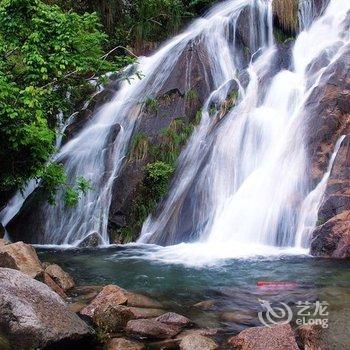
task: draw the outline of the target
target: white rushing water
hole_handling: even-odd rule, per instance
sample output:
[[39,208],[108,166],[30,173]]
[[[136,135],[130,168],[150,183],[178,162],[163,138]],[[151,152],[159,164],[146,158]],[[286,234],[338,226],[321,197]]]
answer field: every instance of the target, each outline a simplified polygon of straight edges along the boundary
[[[207,53],[214,89],[203,107],[202,119],[180,157],[178,166],[169,193],[155,216],[150,216],[144,224],[139,242],[169,245],[177,244],[184,240],[197,243],[181,244],[159,250],[163,258],[170,261],[192,259],[198,261],[234,257],[245,257],[257,254],[278,254],[292,248],[293,253],[305,253],[306,244],[305,231],[310,232],[310,224],[316,220],[306,215],[305,211],[316,213],[326,185],[319,185],[314,196],[308,184],[304,128],[305,120],[304,103],[319,81],[324,68],[313,79],[311,88],[308,79],[308,66],[324,50],[334,46],[330,58],[334,60],[350,39],[342,36],[342,23],[350,6],[350,0],[331,0],[322,17],[315,20],[315,10],[310,0],[304,1],[299,7],[299,22],[302,29],[292,50],[291,66],[290,70],[276,68],[276,60],[281,54],[280,48],[274,43],[271,0],[228,0],[216,6],[203,18],[196,21],[184,32],[168,42],[152,56],[140,58],[137,68],[145,77],[123,82],[111,102],[101,108],[78,135],[63,146],[55,157],[56,161],[64,164],[71,184],[80,175],[91,181],[93,189],[83,196],[75,208],[67,208],[62,201],[63,192],[58,194],[56,206],[44,205],[41,209],[45,217],[45,228],[39,243],[46,244],[76,245],[91,232],[99,232],[104,242],[109,243],[107,228],[113,184],[123,163],[132,134],[146,100],[159,92],[182,53],[193,39],[202,45]],[[239,17],[248,5],[250,10],[247,20],[249,29],[249,48],[239,47],[235,41]],[[236,106],[226,113],[212,108],[225,102],[234,84],[238,89]],[[21,207],[23,200],[16,196],[3,214],[7,222]],[[252,58],[246,74],[242,74],[242,52],[248,49]]]
[[[308,66],[324,50],[333,46],[331,63],[349,42],[349,36],[344,36],[344,20],[350,5],[348,0],[332,0],[322,17],[311,24],[305,16],[305,8],[301,13],[305,29],[299,35],[292,51],[293,69],[280,71],[272,77],[267,89],[260,86],[265,74],[270,71],[274,55],[278,54],[274,45],[267,39],[262,46],[262,55],[249,66],[250,83],[241,93],[240,102],[225,118],[221,127],[217,128],[205,166],[198,172],[198,159],[203,158],[203,142],[213,136],[207,105],[200,125],[181,157],[178,173],[160,214],[155,217],[149,217],[143,227],[140,243],[176,244],[178,232],[181,228],[183,217],[177,214],[185,204],[183,200],[190,190],[195,194],[197,201],[192,213],[197,243],[165,248],[160,251],[172,260],[184,260],[186,256],[197,261],[233,257],[243,257],[259,254],[276,254],[276,247],[306,253],[309,239],[304,236],[311,231],[305,222],[316,224],[314,217],[323,195],[328,172],[318,187],[308,196],[310,190],[308,186],[304,128],[305,121],[304,104],[310,94],[318,84],[325,67],[319,71],[310,88],[308,82]],[[305,215],[306,206],[311,215]]]

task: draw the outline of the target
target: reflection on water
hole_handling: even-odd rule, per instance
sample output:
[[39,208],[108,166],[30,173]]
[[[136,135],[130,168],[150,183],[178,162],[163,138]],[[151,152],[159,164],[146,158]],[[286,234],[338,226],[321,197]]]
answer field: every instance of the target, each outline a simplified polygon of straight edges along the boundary
[[[267,258],[241,259],[226,260],[216,265],[193,267],[187,265],[166,263],[150,258],[155,255],[158,247],[144,246],[128,246],[91,250],[69,250],[39,249],[40,260],[58,263],[74,277],[78,284],[116,284],[129,290],[146,293],[164,303],[169,310],[173,310],[188,316],[201,327],[213,327],[223,329],[224,333],[233,334],[248,326],[256,326],[261,325],[256,314],[263,309],[258,299],[268,300],[275,306],[281,301],[294,308],[297,301],[327,301],[330,305],[328,310],[330,327],[327,332],[331,347],[335,349],[350,349],[350,340],[346,331],[350,325],[349,315],[350,307],[350,261],[339,261],[296,256],[283,256]],[[262,281],[283,281],[294,282],[284,288],[266,288],[256,285]],[[206,308],[193,307],[195,303],[209,301]]]

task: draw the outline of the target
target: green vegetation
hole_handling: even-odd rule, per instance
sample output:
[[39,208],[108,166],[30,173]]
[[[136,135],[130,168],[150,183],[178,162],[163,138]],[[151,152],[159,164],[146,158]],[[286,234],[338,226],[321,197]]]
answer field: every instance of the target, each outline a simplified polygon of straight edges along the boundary
[[[107,39],[107,35],[103,33],[97,14],[86,14],[82,15],[72,12],[64,12],[57,6],[48,5],[39,0],[0,0],[0,161],[0,192],[6,193],[23,188],[30,179],[43,180],[42,184],[47,191],[51,203],[57,189],[65,184],[66,180],[62,166],[48,163],[51,154],[55,151],[54,146],[56,115],[61,112],[67,116],[93,91],[87,80],[93,76],[100,76],[109,71],[121,69],[121,60],[109,61],[103,52],[103,46]],[[79,197],[76,186],[67,188],[66,200],[69,205],[73,205]],[[84,190],[88,188],[85,183]]]
[[188,101],[192,101],[197,99],[198,98],[198,94],[196,90],[191,89],[186,92],[185,97]]
[[134,199],[129,212],[127,226],[118,230],[124,242],[128,242],[132,240],[133,236],[139,232],[143,223],[147,217],[156,207],[162,198],[167,192],[170,180],[174,172],[178,158],[182,149],[192,134],[195,127],[200,121],[202,111],[198,111],[195,119],[192,123],[186,124],[182,118],[176,118],[170,124],[161,134],[156,140],[149,139],[144,133],[139,133],[135,134],[132,140],[129,155],[129,161],[138,161],[142,160],[145,162],[144,169],[145,174],[143,183],[140,186]]

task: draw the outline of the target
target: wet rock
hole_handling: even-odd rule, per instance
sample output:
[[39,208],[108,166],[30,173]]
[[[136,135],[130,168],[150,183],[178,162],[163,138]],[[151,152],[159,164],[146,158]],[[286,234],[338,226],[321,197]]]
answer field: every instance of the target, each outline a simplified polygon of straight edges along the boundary
[[343,141],[335,159],[332,169],[318,214],[318,226],[314,231],[312,236],[311,253],[316,256],[332,257],[337,258],[345,258],[350,257],[350,165],[350,136],[347,136]]
[[193,324],[192,323],[187,317],[186,317],[173,312],[168,312],[156,318],[157,321],[164,323],[181,327],[187,327]]
[[102,240],[100,235],[96,232],[94,232],[90,234],[79,243],[78,247],[81,248],[86,248],[97,247],[102,244]]
[[90,318],[93,318],[98,309],[104,308],[108,306],[116,306],[124,304],[128,301],[124,290],[116,285],[106,285],[101,291],[92,301],[89,305],[84,308],[80,313],[81,315],[86,316]]
[[0,267],[3,267],[15,269],[27,274],[33,278],[42,272],[42,267],[35,250],[31,245],[28,245],[22,242],[16,242],[8,245],[0,246]]
[[206,300],[195,304],[194,307],[204,310],[211,310],[215,309],[216,303],[214,300]]
[[164,340],[156,341],[152,342],[148,342],[147,345],[150,349],[155,350],[178,350],[179,348],[179,344],[180,340],[178,339],[168,339]]
[[180,343],[180,349],[183,350],[202,350],[204,349],[209,350],[213,350],[218,349],[218,346],[216,342],[209,338],[199,334],[191,334],[193,335],[188,335],[183,338]]
[[0,238],[0,247],[3,246],[7,245],[8,243],[9,245],[9,242],[5,240]]
[[350,257],[350,211],[346,211],[334,217],[321,226],[317,227],[313,233],[313,239],[311,245],[311,254],[315,256],[325,257],[340,258],[345,258]]
[[74,302],[67,305],[67,306],[70,311],[74,313],[80,313],[80,311],[87,305],[81,302]]
[[60,296],[61,296],[62,299],[66,299],[67,297],[67,296],[64,289],[61,288],[51,277],[48,273],[44,272],[42,272],[35,278],[39,281],[45,284],[49,287]]
[[109,340],[106,346],[106,350],[144,350],[146,349],[143,343],[133,341],[123,338],[114,338],[110,340]]
[[[134,135],[143,135],[150,146],[159,146],[163,138],[164,131],[177,120],[181,121],[185,127],[196,122],[196,115],[209,95],[213,87],[213,81],[207,52],[205,47],[199,39],[190,42],[180,56],[178,61],[172,69],[163,85],[155,96],[148,96],[156,103],[156,108],[149,108],[145,102],[139,116],[139,122],[134,131]],[[144,168],[147,163],[154,161],[146,151],[136,157],[129,157],[122,167],[113,187],[113,197],[110,209],[109,228],[114,241],[121,238],[116,234],[121,227],[128,227],[133,219],[134,201],[140,193],[145,179],[146,173]],[[194,224],[187,219],[183,221],[183,226],[190,226],[182,231],[190,231]],[[139,232],[135,229],[134,240]],[[189,91],[193,95],[189,99]],[[185,74],[189,79],[183,79]]]
[[177,339],[181,339],[189,335],[201,335],[207,337],[209,337],[214,336],[218,334],[219,330],[215,328],[204,328],[202,329],[197,329],[185,330],[180,333],[177,337]]
[[160,309],[164,306],[161,303],[151,298],[144,295],[138,294],[136,293],[126,292],[127,301],[127,305],[129,306],[143,308],[147,308]]
[[96,285],[88,285],[84,286],[76,286],[72,292],[78,299],[80,301],[86,302],[90,302],[93,299],[102,291],[103,287],[104,286]]
[[299,349],[295,340],[294,333],[289,323],[284,325],[276,325],[269,327],[254,327],[244,330],[237,335],[229,339],[228,342],[234,349],[245,350],[297,350]]
[[142,338],[159,339],[163,339],[172,338],[180,332],[181,328],[173,325],[168,325],[157,321],[153,319],[140,319],[138,320],[132,320],[127,323],[126,330],[128,334]]
[[121,305],[112,305],[106,304],[108,305],[97,308],[94,314],[93,319],[94,324],[98,326],[101,329],[106,332],[115,332],[125,327],[128,321],[133,318],[133,314],[128,307]]
[[0,224],[0,239],[2,239],[4,237],[5,233],[5,229],[1,223]]
[[77,345],[82,342],[91,340],[92,330],[76,315],[69,311],[63,300],[46,285],[33,279],[19,271],[5,268],[0,268],[0,327],[5,334],[13,349],[29,349],[40,348],[54,344]]
[[165,313],[165,310],[162,309],[146,308],[129,307],[129,309],[133,314],[133,318],[136,319],[154,318],[159,316]]
[[[328,167],[329,161],[335,145],[340,136],[350,134],[350,73],[348,69],[350,62],[350,44],[342,52],[337,59],[324,70],[321,76],[319,85],[313,90],[305,104],[305,117],[306,137],[308,157],[311,161],[310,166],[310,175],[312,180],[315,185],[319,182]],[[316,73],[313,71],[312,76]]]
[[54,280],[57,285],[65,291],[67,291],[75,287],[75,283],[72,277],[62,269],[59,265],[55,264],[53,264],[48,266],[45,270],[46,273]]
[[239,312],[225,312],[221,314],[221,319],[224,321],[231,322],[239,324],[253,324],[254,320],[253,315]]
[[322,327],[313,325],[302,325],[296,329],[297,340],[300,348],[307,350],[328,350],[329,348],[326,343],[325,337],[324,336]]

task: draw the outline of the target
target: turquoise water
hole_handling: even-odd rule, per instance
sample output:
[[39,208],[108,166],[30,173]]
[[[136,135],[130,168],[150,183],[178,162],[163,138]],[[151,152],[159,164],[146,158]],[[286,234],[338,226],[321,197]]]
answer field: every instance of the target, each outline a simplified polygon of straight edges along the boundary
[[[350,326],[349,316],[350,306],[350,261],[319,259],[303,256],[285,256],[248,259],[234,259],[222,261],[218,264],[192,267],[178,263],[171,264],[154,259],[156,248],[152,246],[123,246],[92,250],[69,250],[39,249],[40,260],[58,263],[74,277],[78,285],[95,284],[116,284],[132,291],[145,293],[164,303],[166,308],[184,314],[189,317],[201,327],[212,327],[221,329],[225,334],[234,334],[248,326],[258,326],[262,324],[256,315],[263,309],[258,299],[268,300],[274,306],[284,302],[294,308],[298,301],[325,301],[329,303],[329,326],[327,333],[333,349],[350,349],[350,340],[345,330]],[[257,284],[262,281],[275,282],[279,281],[290,282],[286,287],[261,288]],[[195,307],[194,304],[204,301],[210,301],[210,311]]]

